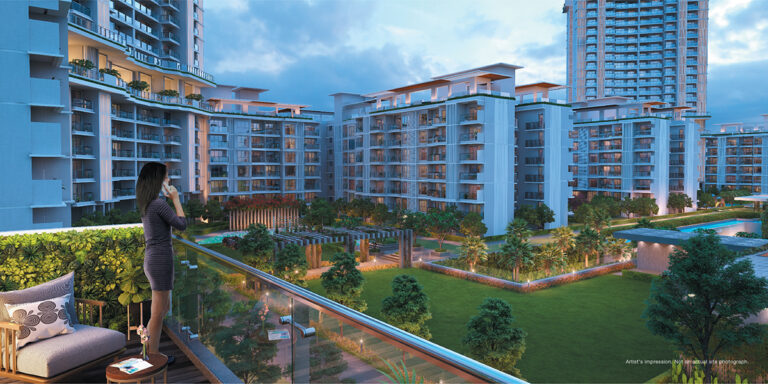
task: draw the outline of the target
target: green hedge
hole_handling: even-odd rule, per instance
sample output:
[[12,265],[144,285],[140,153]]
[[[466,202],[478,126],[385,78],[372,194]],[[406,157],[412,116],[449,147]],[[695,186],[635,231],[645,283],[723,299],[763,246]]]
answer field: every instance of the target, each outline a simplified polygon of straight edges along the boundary
[[[145,242],[142,227],[102,230],[88,230],[80,232],[73,231],[50,233],[29,234],[0,237],[0,290],[25,289],[54,279],[75,270],[75,296],[79,298],[101,300],[107,302],[104,314],[104,325],[114,329],[125,330],[125,308],[119,304],[118,298],[122,291],[120,287],[120,275],[130,262],[135,268],[143,265]],[[146,282],[142,272],[139,278]]]
[[622,271],[622,277],[627,279],[643,281],[649,282],[659,277],[652,274],[628,270],[624,270],[626,271]]
[[[712,214],[684,217],[676,219],[672,219],[654,223],[657,227],[676,227],[717,221],[722,220],[738,218],[751,219],[760,217],[760,212],[750,211],[729,211]],[[607,234],[611,234],[616,231],[624,230],[633,228],[635,224],[630,224],[625,226],[615,227],[603,230],[603,233]]]

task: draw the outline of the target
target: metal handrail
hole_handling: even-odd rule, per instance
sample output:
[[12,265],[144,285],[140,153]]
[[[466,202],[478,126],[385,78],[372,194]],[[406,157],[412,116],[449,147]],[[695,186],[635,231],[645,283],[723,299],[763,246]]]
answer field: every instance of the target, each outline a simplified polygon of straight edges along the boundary
[[279,289],[297,297],[326,311],[332,312],[348,321],[359,325],[381,336],[398,343],[404,347],[442,362],[459,372],[484,382],[507,383],[527,383],[522,380],[483,364],[465,356],[399,329],[391,325],[367,315],[356,311],[308,290],[297,286],[222,254],[203,247],[174,235],[174,240],[183,245],[236,269],[241,272],[249,274],[263,280]]

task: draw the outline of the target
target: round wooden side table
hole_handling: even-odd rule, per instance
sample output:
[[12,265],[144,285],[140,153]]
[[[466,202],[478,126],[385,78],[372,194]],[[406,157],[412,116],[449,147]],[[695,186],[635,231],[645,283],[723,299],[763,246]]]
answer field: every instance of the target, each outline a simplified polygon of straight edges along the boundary
[[[115,367],[110,364],[106,369],[106,379],[107,383],[140,383],[145,380],[151,380],[151,383],[155,384],[155,378],[161,374],[163,375],[163,383],[167,383],[167,363],[168,359],[166,355],[155,353],[148,353],[148,362],[153,366],[132,374],[128,374]],[[111,364],[114,364],[132,358],[141,358],[141,355],[131,355],[118,360]]]

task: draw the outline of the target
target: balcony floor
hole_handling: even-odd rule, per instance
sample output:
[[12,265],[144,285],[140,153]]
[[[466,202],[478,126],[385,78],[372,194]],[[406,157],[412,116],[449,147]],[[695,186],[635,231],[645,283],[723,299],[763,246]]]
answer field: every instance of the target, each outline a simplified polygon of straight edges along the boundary
[[[168,383],[210,383],[168,336],[164,331],[160,346],[160,352],[175,356],[176,361],[172,366],[168,367],[167,380]],[[105,383],[105,373],[106,367],[112,362],[104,362],[98,366],[93,367],[86,371],[68,378],[66,382],[71,383]],[[127,350],[124,355],[132,355],[139,354],[141,350],[141,345],[138,340],[138,338],[134,336],[127,346]],[[17,381],[5,378],[0,378],[0,383],[17,383]]]

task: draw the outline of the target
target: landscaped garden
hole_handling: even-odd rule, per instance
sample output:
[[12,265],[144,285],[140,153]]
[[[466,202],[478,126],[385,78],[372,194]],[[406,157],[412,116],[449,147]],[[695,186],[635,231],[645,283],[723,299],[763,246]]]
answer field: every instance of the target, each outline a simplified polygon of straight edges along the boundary
[[[515,319],[514,324],[527,332],[525,353],[517,365],[524,379],[534,382],[644,382],[666,370],[669,366],[635,365],[626,364],[627,359],[671,359],[673,348],[666,341],[651,334],[642,317],[650,286],[649,282],[610,275],[526,294],[521,294],[418,269],[395,269],[363,273],[365,282],[361,297],[367,302],[366,314],[382,319],[381,310],[382,300],[391,294],[390,283],[397,274],[408,274],[416,278],[429,298],[432,318],[425,322],[432,335],[431,341],[461,353],[466,353],[462,340],[466,332],[466,325],[486,297],[500,298],[511,304]],[[310,290],[321,294],[325,293],[320,280],[308,281]]]

